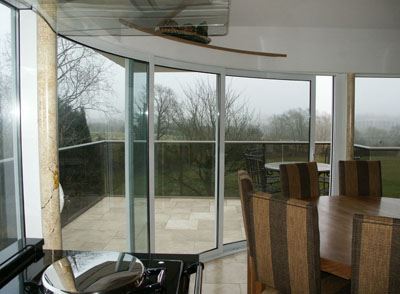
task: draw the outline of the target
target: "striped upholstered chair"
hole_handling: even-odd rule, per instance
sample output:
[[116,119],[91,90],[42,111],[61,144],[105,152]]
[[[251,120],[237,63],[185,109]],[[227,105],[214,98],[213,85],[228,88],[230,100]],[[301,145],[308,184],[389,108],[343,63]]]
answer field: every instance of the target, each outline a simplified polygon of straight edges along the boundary
[[362,161],[351,160],[347,161],[339,161],[339,191],[340,195],[353,196],[361,196],[382,197],[382,188],[381,165],[380,161]]
[[400,219],[396,219],[384,217],[366,216],[355,214],[353,221],[352,266],[352,279],[351,284],[352,293],[400,293]]
[[238,173],[239,195],[240,193],[242,212],[243,218],[246,236],[249,245],[248,248],[247,262],[248,272],[247,280],[248,286],[248,294],[261,293],[265,287],[261,283],[257,281],[255,270],[254,257],[254,248],[249,246],[254,246],[254,239],[253,241],[254,234],[253,230],[254,226],[252,219],[250,217],[252,214],[252,196],[254,192],[254,189],[252,181],[248,173],[241,169]]
[[257,278],[260,282],[278,290],[281,293],[321,293],[320,267],[318,218],[316,207],[312,204],[301,200],[295,199],[284,200],[274,199],[268,196],[262,197],[255,195],[252,201],[252,222],[254,225],[254,237],[248,241],[254,240],[253,249]]
[[306,163],[282,164],[280,166],[280,172],[282,191],[282,195],[287,198],[308,199],[315,198],[319,196],[319,182],[317,164],[316,162],[308,162]]
[[270,194],[260,192],[252,193],[252,186],[250,178],[245,171],[239,171],[238,175],[244,222],[248,244],[248,294],[260,293],[265,288],[275,289],[281,293],[322,293],[335,293],[346,289],[348,281],[326,274],[321,286],[321,274],[320,269],[318,215],[314,204],[299,199],[290,199],[286,200],[273,198]]

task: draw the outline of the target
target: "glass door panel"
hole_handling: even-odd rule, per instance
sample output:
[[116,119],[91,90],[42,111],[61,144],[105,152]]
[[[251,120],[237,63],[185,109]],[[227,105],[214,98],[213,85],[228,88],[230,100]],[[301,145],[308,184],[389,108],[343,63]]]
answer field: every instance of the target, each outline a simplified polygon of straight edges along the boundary
[[216,134],[218,121],[217,110],[218,101],[217,92],[217,75],[208,73],[188,71],[156,66],[155,70],[154,125],[155,149],[155,248],[156,252],[166,252],[197,253],[216,248],[216,215],[215,208],[216,190],[215,186],[216,170]]
[[127,233],[127,213],[125,197],[125,59],[117,56],[94,50],[66,39],[58,37],[58,111],[60,183],[62,187],[65,200],[61,215],[61,219],[64,249],[79,250],[113,250],[124,251],[128,250]]
[[[310,116],[311,84],[310,80],[293,80],[254,78],[231,76],[227,76],[225,94],[225,195],[224,210],[224,244],[245,239],[237,180],[237,170],[246,169],[246,157],[256,157],[262,164],[270,164],[278,166],[282,162],[308,161],[310,145]],[[261,183],[253,180],[256,189],[266,191],[270,193],[280,193],[280,187],[279,172],[275,169],[270,169],[262,175],[266,177],[266,182]]]
[[22,241],[23,235],[21,219],[20,183],[20,158],[19,123],[19,105],[17,97],[17,65],[16,42],[16,11],[0,3],[0,107],[0,264],[20,249],[17,241]]

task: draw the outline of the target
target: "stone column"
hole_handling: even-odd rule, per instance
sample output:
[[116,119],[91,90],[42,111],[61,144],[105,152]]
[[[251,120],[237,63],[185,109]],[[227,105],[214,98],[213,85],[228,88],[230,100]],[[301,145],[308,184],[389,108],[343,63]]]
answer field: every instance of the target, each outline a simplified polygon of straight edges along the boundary
[[346,160],[352,160],[354,157],[354,122],[355,110],[355,73],[348,73],[347,76],[347,111],[346,144]]
[[[38,64],[37,69],[38,102],[39,138],[40,183],[41,193],[41,203],[42,225],[43,237],[45,241],[45,249],[62,249],[62,241],[60,216],[59,183],[58,148],[57,102],[57,37],[55,33],[42,18],[38,15],[37,20],[37,60]],[[55,16],[55,6],[46,1],[46,5],[42,6],[48,16]]]

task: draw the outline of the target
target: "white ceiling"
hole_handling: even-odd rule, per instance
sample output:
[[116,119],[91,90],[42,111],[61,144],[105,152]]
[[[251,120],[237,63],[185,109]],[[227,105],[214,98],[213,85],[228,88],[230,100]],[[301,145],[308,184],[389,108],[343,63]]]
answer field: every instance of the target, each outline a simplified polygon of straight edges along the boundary
[[400,0],[231,0],[229,26],[255,26],[278,27],[293,27],[347,28],[392,29],[400,29]]

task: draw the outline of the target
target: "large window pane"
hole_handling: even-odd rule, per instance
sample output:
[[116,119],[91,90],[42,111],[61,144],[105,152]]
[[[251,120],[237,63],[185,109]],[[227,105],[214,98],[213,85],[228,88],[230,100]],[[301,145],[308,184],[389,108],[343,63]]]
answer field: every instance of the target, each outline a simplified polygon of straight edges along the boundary
[[125,193],[125,59],[90,49],[62,38],[58,38],[58,103],[60,180],[65,196],[65,203],[61,214],[63,230],[63,246],[67,249],[94,250],[127,250],[127,223]]
[[399,166],[400,162],[400,115],[399,107],[400,89],[400,78],[387,78],[357,77],[355,88],[355,138],[354,155],[355,159],[370,160],[380,160],[382,165],[383,195],[389,197],[398,197],[400,194]]
[[[250,154],[255,156],[262,166],[266,163],[275,163],[297,161],[308,161],[309,156],[310,96],[310,81],[304,81],[251,78],[228,76],[226,80],[226,86],[225,103],[226,107],[225,130],[225,194],[224,217],[224,244],[245,239],[242,221],[240,201],[237,180],[237,170],[242,169],[247,169],[245,154]],[[280,186],[278,171],[269,170],[266,174],[267,182],[265,187],[260,186],[253,180],[256,189],[265,189],[271,193],[279,192]]]
[[0,3],[0,264],[18,249],[9,246],[22,237],[20,224],[18,219],[20,210],[19,203],[20,192],[19,185],[19,160],[18,119],[18,107],[16,91],[16,58],[15,43],[16,39],[15,28],[15,11],[7,7]]
[[155,216],[156,224],[155,247],[157,252],[183,252],[187,253],[200,252],[215,248],[215,224],[216,220],[215,205],[215,166],[217,115],[217,96],[216,91],[217,75],[197,72],[193,72],[161,67],[155,67],[155,98],[154,102],[155,154],[155,203],[156,207]]

